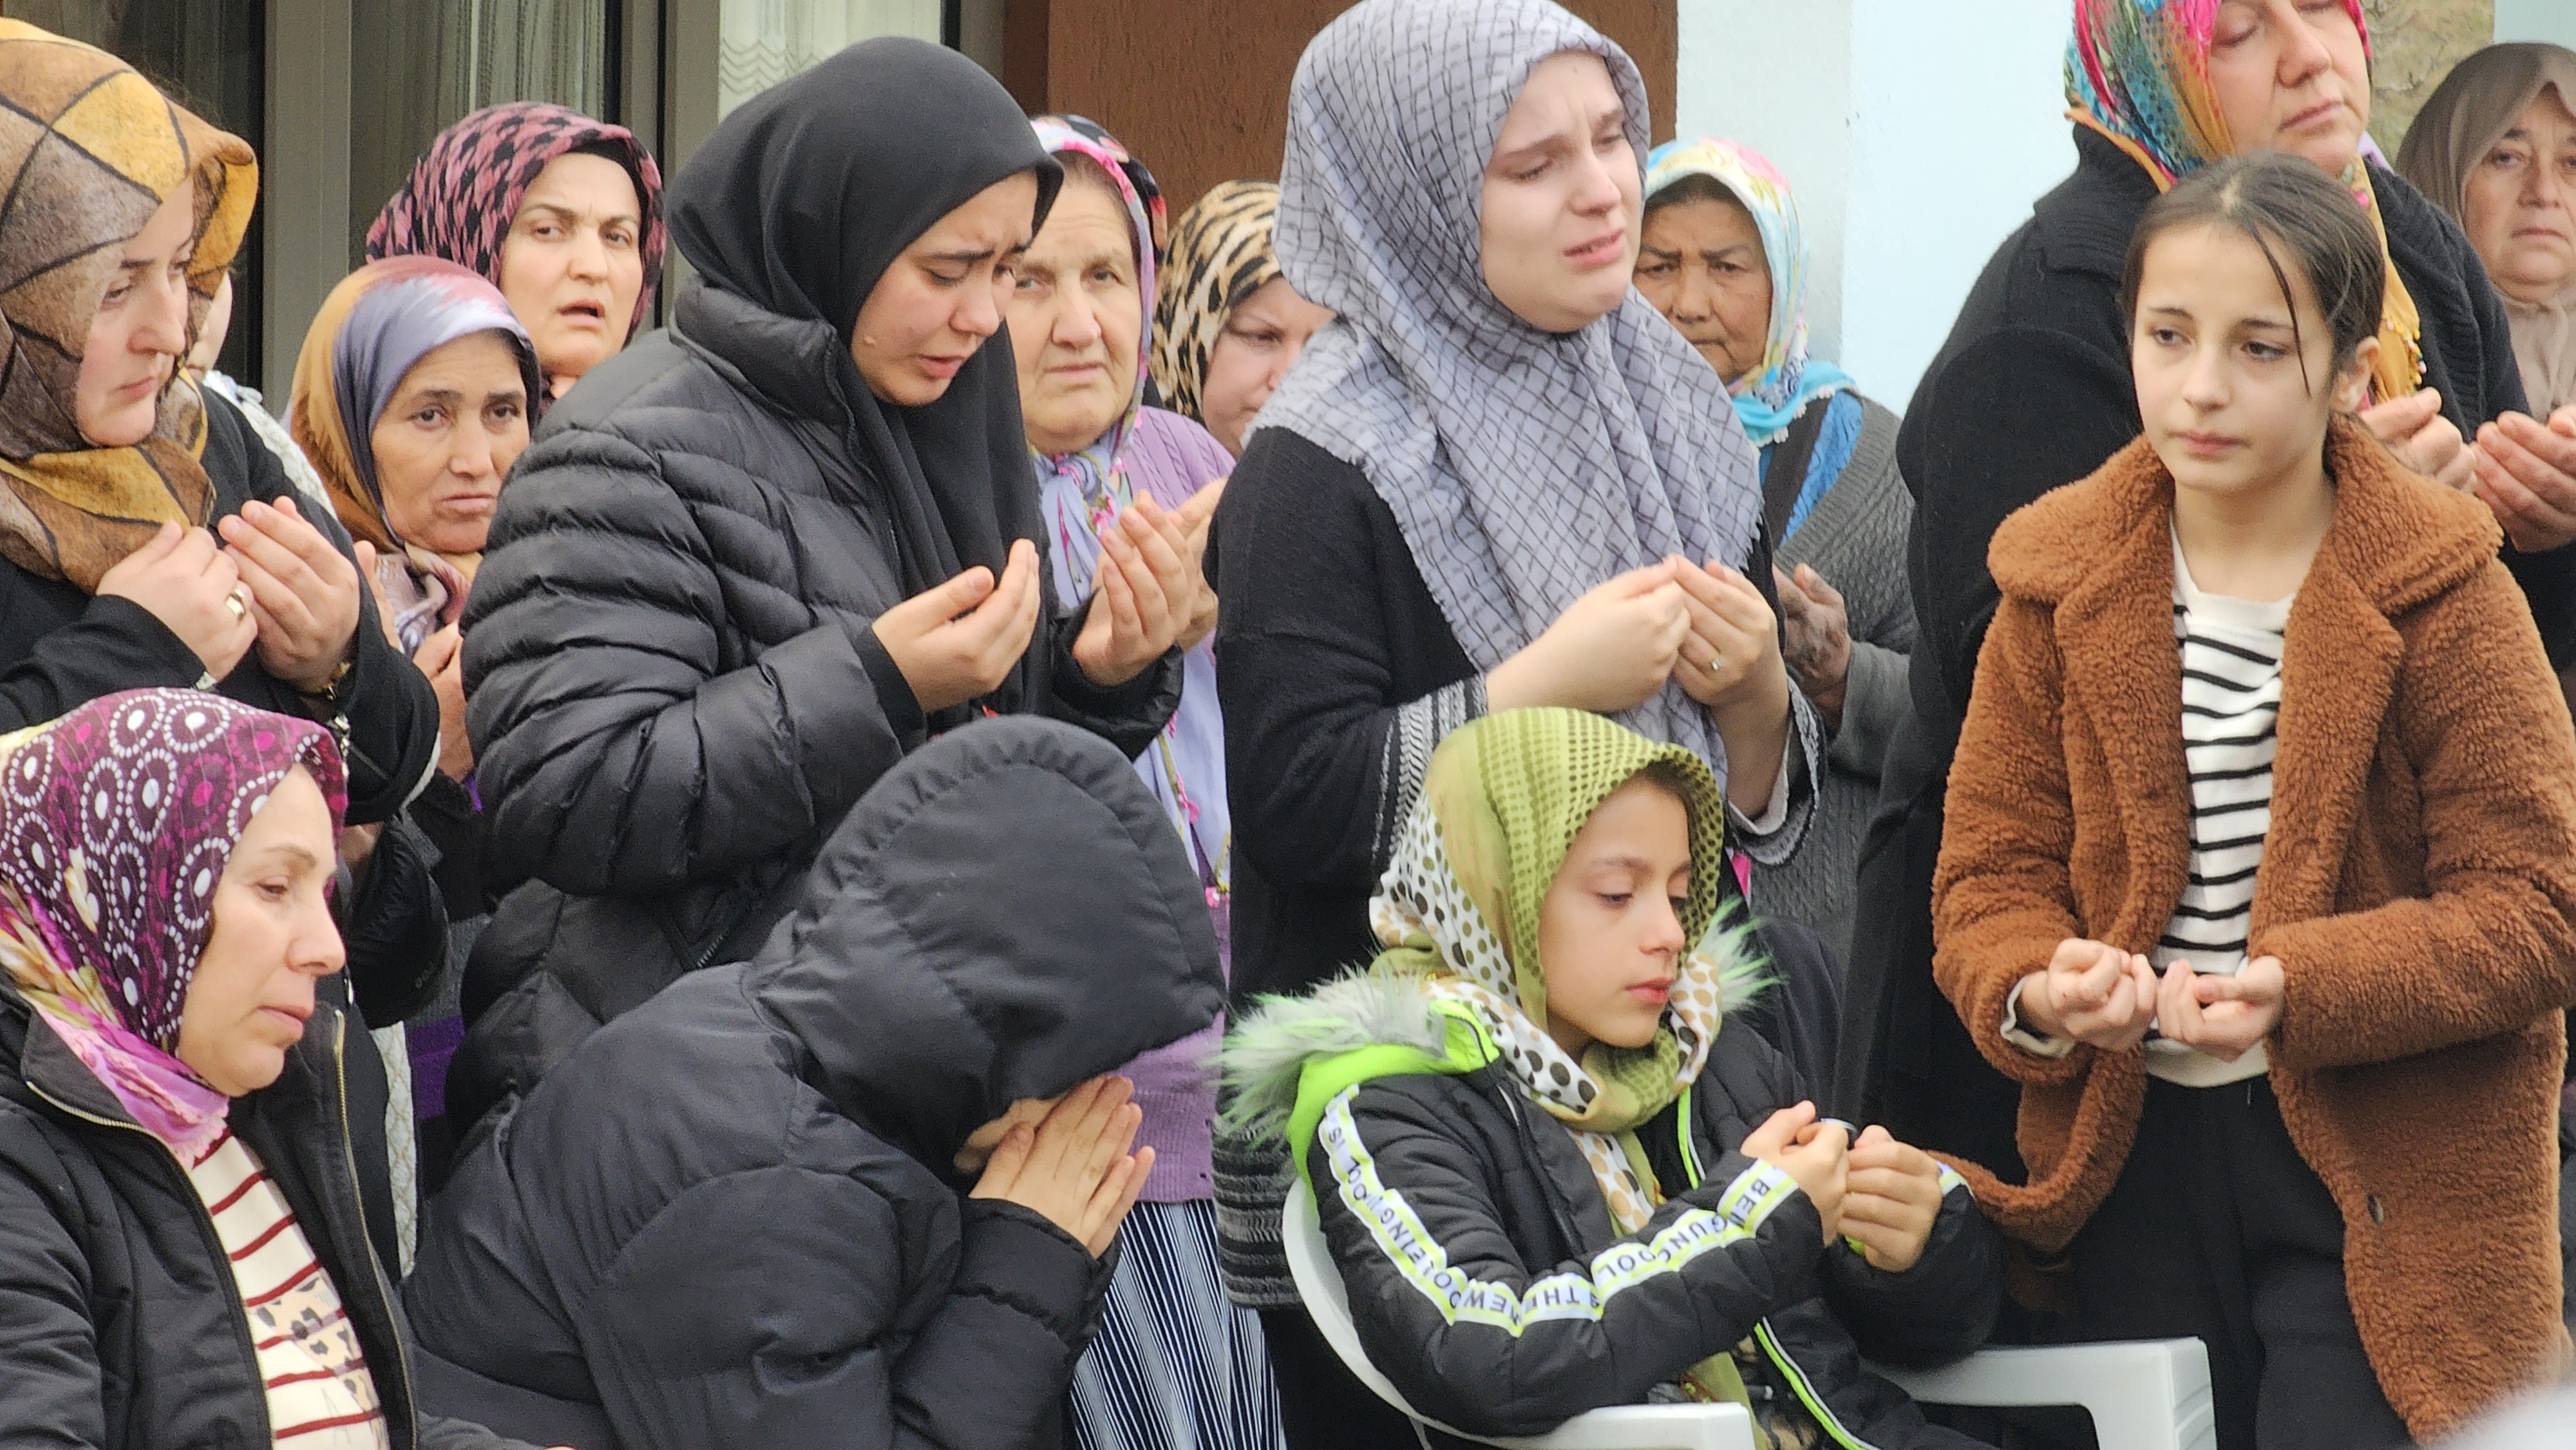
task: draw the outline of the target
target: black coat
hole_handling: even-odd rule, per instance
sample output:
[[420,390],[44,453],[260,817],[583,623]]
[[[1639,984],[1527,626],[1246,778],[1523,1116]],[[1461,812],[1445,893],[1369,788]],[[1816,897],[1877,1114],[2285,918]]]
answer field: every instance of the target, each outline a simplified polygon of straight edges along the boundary
[[[1843,1243],[1824,1244],[1816,1209],[1783,1172],[1743,1156],[1738,1145],[1774,1112],[1810,1096],[1787,1061],[1752,1032],[1721,1030],[1692,1090],[1635,1133],[1669,1198],[1642,1231],[1620,1235],[1583,1152],[1563,1126],[1534,1106],[1500,1061],[1465,1074],[1416,1073],[1371,1079],[1329,1102],[1307,1158],[1323,1226],[1371,1360],[1417,1410],[1474,1435],[1537,1435],[1592,1407],[1644,1401],[1651,1389],[1761,1329],[1773,1393],[1804,1393],[1863,1443],[1893,1450],[1963,1450],[1976,1442],[1930,1425],[1904,1393],[1862,1367],[1863,1352],[1884,1363],[1922,1367],[1972,1353],[1991,1331],[2002,1295],[2002,1240],[1953,1178],[1921,1260],[1903,1275],[1879,1271]],[[1627,1243],[1656,1245],[1654,1255],[1624,1252]],[[1692,1146],[1686,1163],[1680,1141],[1687,1121]]]
[[[1957,1152],[2012,1176],[2020,1161],[2012,1133],[2019,1090],[1983,1062],[1931,980],[1929,897],[1948,771],[1997,590],[1986,568],[1987,542],[2004,517],[2053,488],[2086,477],[2141,431],[2118,292],[2131,232],[2157,190],[2141,166],[2092,130],[2076,127],[2077,170],[2035,204],[2031,219],[2004,241],[1971,290],[1951,333],[1919,383],[1898,438],[1898,467],[1917,497],[1908,561],[1920,637],[1911,661],[1913,715],[1882,776],[1881,813],[1863,850],[1837,1103],[1847,1114],[1885,1122],[1902,1137]],[[2394,262],[2419,310],[2426,381],[2461,434],[2526,405],[2504,311],[2465,235],[2405,181],[2374,164],[2371,175]],[[2576,546],[2528,556],[2506,546],[2504,559],[2524,589],[2555,665],[2576,658]]]
[[[50,1028],[35,1026],[23,998],[0,987],[0,1215],[1,1416],[7,1442],[111,1450],[264,1450],[270,1443],[266,1401],[245,1314],[211,1219],[173,1154],[141,1128]],[[342,1017],[323,1004],[274,1085],[234,1101],[228,1121],[281,1191],[343,1301],[384,1409],[393,1450],[522,1450],[474,1425],[417,1416],[403,1320],[373,1253],[347,1157]]]
[[[1225,723],[1228,797],[1234,821],[1232,981],[1238,1003],[1266,993],[1300,993],[1376,953],[1365,910],[1421,784],[1430,751],[1448,731],[1486,712],[1483,682],[1425,584],[1392,512],[1362,471],[1288,429],[1268,428],[1255,433],[1233,474],[1219,511],[1208,557],[1223,603],[1217,634],[1218,685]],[[1813,711],[1799,697],[1791,745],[1792,823],[1774,838],[1793,848],[1814,794],[1807,763],[1823,753]],[[1769,540],[1757,534],[1747,574],[1773,599]]]
[[[855,379],[841,334],[703,286],[682,297],[673,328],[646,337],[592,373],[550,412],[502,498],[465,618],[465,673],[487,831],[486,876],[539,879],[509,896],[476,944],[464,988],[470,1032],[449,1073],[448,1111],[462,1124],[533,1081],[588,1031],[695,968],[748,955],[789,906],[798,874],[852,803],[929,734],[974,717],[970,706],[928,720],[869,624],[909,594],[890,512],[902,506],[859,464],[841,378]],[[987,702],[996,711],[1045,713],[1095,731],[1131,757],[1151,741],[1178,702],[1178,653],[1118,690],[1094,689],[1068,655],[1080,615],[1045,611],[1018,679]]]
[[568,1440],[586,1450],[888,1450],[1013,1450],[1049,1433],[1112,1268],[1033,1212],[966,1196],[952,1157],[969,1134],[1018,1099],[1048,1097],[1210,1022],[1224,1001],[1214,937],[1197,879],[1171,826],[1117,750],[1060,723],[1011,718],[954,731],[897,766],[849,814],[805,879],[802,902],[754,962],[697,972],[597,1033],[487,1132],[428,1211],[407,1297],[421,1335],[426,1403],[518,1433]]
[[[165,625],[128,599],[91,596],[67,581],[44,579],[0,559],[0,732],[49,721],[92,699],[134,688],[192,688],[205,672],[202,660]],[[370,590],[361,590],[355,666],[342,691],[347,720],[348,818],[355,825],[390,817],[423,783],[437,754],[437,705],[429,683],[384,636]],[[209,392],[203,398],[209,434],[201,463],[215,488],[209,526],[254,500],[293,499],[300,514],[347,555],[352,546],[338,519],[303,496],[228,400]],[[216,688],[230,698],[277,713],[314,718],[299,695],[265,671],[254,650]]]

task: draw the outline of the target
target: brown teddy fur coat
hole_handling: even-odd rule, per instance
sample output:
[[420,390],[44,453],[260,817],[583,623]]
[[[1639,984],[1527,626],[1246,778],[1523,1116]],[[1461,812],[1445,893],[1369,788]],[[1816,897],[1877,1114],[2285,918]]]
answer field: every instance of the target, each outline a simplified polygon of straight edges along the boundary
[[[2417,1436],[2429,1439],[2563,1364],[2554,1128],[2565,1041],[2561,1009],[2576,998],[2576,735],[2521,594],[2497,557],[2500,531],[2484,505],[2406,471],[2353,421],[2338,418],[2326,445],[2335,519],[2288,615],[2270,828],[2253,898],[2250,952],[2283,961],[2287,996],[2269,1047],[2270,1073],[2291,1138],[2343,1210],[2347,1283],[2363,1341],[2386,1393]],[[2146,1083],[2141,1049],[2041,1059],[2002,1040],[2006,995],[2071,936],[2145,953],[2157,941],[2187,883],[2189,789],[2179,725],[2179,652],[2173,632],[2172,480],[2143,438],[2082,480],[2013,514],[1992,538],[1989,566],[2003,596],[1985,642],[1954,768],[1935,888],[1936,976],[1991,1063],[2024,1085],[2018,1134],[2030,1181],[2016,1186],[1965,1164],[1979,1201],[2006,1231],[2049,1255],[2065,1248],[2112,1188],[2132,1144]]]

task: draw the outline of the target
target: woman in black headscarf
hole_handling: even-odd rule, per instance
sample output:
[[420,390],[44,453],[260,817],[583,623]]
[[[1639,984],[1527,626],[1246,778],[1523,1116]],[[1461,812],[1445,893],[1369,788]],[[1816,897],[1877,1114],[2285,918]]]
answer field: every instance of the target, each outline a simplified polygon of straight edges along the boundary
[[1039,517],[1008,342],[993,344],[1015,262],[1051,203],[1061,175],[1001,85],[955,51],[893,37],[852,47],[733,111],[672,183],[670,229],[701,283],[679,298],[673,324],[603,364],[551,411],[501,501],[465,621],[469,722],[499,871],[537,879],[505,900],[468,966],[464,1005],[473,1024],[448,1081],[460,1125],[567,1053],[589,1029],[693,968],[746,956],[784,910],[779,894],[867,786],[927,738],[983,713],[1042,713],[1092,729],[1133,757],[1170,716],[1180,683],[1174,640],[1200,589],[1194,522],[1141,503],[1103,551],[1098,591],[1082,610],[1047,604]]

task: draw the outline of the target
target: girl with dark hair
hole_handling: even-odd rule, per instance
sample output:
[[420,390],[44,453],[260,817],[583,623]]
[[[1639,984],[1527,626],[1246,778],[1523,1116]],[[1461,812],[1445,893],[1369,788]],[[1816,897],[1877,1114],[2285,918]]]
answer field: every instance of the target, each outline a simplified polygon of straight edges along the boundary
[[[1930,881],[1942,834],[1942,790],[1997,591],[1984,562],[1995,526],[2013,510],[2095,469],[2140,431],[2118,290],[2126,247],[2139,218],[2160,193],[2208,164],[2269,149],[2300,157],[2340,184],[2377,241],[2385,277],[2371,400],[2356,416],[2409,467],[2450,485],[2527,496],[2576,470],[2576,444],[2529,418],[2507,318],[2466,236],[2410,185],[2360,150],[2372,98],[2362,0],[2071,0],[2074,23],[2064,71],[2077,166],[1991,258],[1910,400],[1898,438],[1897,465],[1917,499],[1910,570],[1919,635],[1910,666],[1914,712],[1887,755],[1882,812],[1862,853],[1848,1017],[1836,1087],[1839,1106],[1928,1143],[1998,1165],[2014,1165],[2013,1084],[1988,1071],[1930,987]],[[2503,554],[2559,664],[2576,659],[2576,555],[2498,508],[2512,543]]]
[[2080,1338],[2199,1337],[2209,1349],[2221,1450],[2389,1446],[2437,1436],[2550,1372],[2568,1348],[2559,1313],[2554,1134],[2564,1006],[2576,992],[2576,738],[2487,507],[2402,467],[2356,418],[2380,358],[2385,273],[2372,227],[2336,182],[2298,159],[2264,156],[2208,167],[2148,207],[2120,285],[2143,435],[2090,477],[2014,513],[1996,532],[1989,560],[2002,598],[1986,636],[1950,788],[1935,900],[1936,975],[1986,1060],[2019,1084],[2026,1183],[1966,1165],[1981,1207],[2040,1257],[2069,1263]]

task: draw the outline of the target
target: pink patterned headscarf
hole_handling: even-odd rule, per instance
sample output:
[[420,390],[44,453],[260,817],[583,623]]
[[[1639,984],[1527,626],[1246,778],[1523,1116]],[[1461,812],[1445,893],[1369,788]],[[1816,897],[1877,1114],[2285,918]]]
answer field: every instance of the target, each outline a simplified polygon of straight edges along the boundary
[[499,286],[503,246],[527,189],[551,160],[584,147],[605,150],[626,170],[636,186],[642,217],[639,247],[644,274],[629,332],[644,325],[661,276],[666,244],[662,202],[662,177],[657,162],[631,131],[555,104],[516,101],[474,111],[438,135],[368,230],[365,249],[368,262],[401,255],[430,255],[467,267]]
[[0,964],[15,989],[146,1129],[181,1151],[204,1148],[220,1130],[228,1101],[174,1057],[184,1000],[212,928],[214,893],[233,848],[277,785],[299,764],[312,773],[339,825],[346,801],[343,761],[322,727],[194,690],[154,689],[106,695],[46,725],[0,737]]

